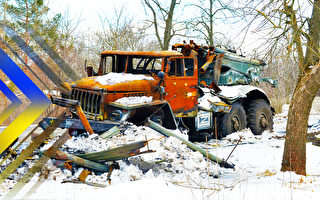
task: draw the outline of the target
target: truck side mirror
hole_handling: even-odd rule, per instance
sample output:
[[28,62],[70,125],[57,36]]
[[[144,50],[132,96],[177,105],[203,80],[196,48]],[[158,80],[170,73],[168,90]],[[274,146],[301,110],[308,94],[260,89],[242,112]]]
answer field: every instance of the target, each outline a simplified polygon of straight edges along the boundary
[[166,74],[162,71],[159,71],[157,75],[161,80],[164,79],[165,75]]
[[88,66],[87,68],[86,66],[86,70],[88,77],[94,76],[93,75],[93,67],[92,66]]
[[158,86],[156,90],[157,91],[159,91],[161,95],[161,99],[162,97],[162,95],[165,94],[165,88],[162,86],[160,85],[164,82],[165,72],[161,71],[159,71],[157,75],[160,79],[159,84],[158,82]]

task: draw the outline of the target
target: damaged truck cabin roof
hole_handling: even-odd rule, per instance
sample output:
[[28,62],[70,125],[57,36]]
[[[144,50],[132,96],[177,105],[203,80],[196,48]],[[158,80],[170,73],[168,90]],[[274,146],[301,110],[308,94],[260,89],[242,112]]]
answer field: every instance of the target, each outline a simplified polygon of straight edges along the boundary
[[152,57],[166,57],[179,56],[183,56],[183,54],[179,52],[175,51],[129,51],[113,50],[109,50],[101,53],[101,55],[120,55],[135,56]]

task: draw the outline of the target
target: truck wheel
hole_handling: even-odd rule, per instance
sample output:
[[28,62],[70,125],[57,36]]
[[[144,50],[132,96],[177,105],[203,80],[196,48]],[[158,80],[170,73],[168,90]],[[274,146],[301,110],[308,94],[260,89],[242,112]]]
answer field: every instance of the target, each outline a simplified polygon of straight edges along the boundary
[[248,125],[254,135],[261,135],[263,131],[268,129],[272,131],[273,125],[273,117],[270,105],[263,99],[258,99],[251,101],[248,107],[247,115]]
[[223,137],[224,137],[234,132],[240,131],[246,127],[246,116],[245,111],[241,103],[237,102],[236,102],[232,104],[232,107],[230,113],[226,113],[219,117],[218,130],[220,136]]

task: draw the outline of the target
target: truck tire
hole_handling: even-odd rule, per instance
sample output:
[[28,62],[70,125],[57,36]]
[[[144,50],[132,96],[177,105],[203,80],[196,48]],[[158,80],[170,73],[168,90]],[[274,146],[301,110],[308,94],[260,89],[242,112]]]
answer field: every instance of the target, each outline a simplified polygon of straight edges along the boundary
[[263,131],[268,130],[266,129],[272,130],[273,126],[273,117],[271,108],[269,104],[263,99],[258,99],[251,101],[249,105],[248,104],[247,116],[248,126],[251,130],[254,135],[261,135]]
[[241,103],[237,102],[236,102],[232,104],[232,107],[230,113],[226,113],[219,117],[218,130],[220,137],[224,137],[234,132],[236,132],[246,128],[246,114],[244,108]]

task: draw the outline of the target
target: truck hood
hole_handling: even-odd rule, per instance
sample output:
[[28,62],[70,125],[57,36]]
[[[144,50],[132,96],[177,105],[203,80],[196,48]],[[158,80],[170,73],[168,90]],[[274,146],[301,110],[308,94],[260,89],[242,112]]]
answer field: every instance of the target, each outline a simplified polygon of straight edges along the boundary
[[157,77],[153,77],[145,75],[128,74],[122,73],[108,73],[108,74],[101,76],[88,77],[71,83],[72,88],[73,87],[78,87],[82,88],[98,90],[100,89],[104,89],[107,91],[117,92],[136,91],[152,91],[152,89],[156,87],[159,81]]

